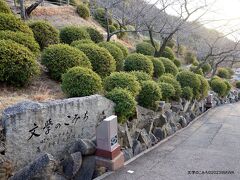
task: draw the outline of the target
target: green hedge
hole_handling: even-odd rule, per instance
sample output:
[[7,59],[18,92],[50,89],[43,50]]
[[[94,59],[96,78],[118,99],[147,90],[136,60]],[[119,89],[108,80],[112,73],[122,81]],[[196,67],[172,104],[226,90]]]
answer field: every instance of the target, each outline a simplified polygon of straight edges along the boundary
[[128,118],[134,115],[136,110],[136,104],[137,104],[134,97],[132,95],[128,90],[120,88],[116,88],[106,94],[106,98],[107,98],[113,101],[116,105],[114,108],[115,110],[115,112],[118,117],[118,122],[123,124],[124,123],[126,122]]
[[170,59],[161,57],[162,58],[159,58],[163,63],[165,69],[165,73],[169,73],[175,76],[176,76],[178,72],[178,68],[177,67]]
[[197,75],[192,72],[188,71],[184,70],[186,71],[179,72],[176,78],[177,80],[180,84],[182,88],[187,87],[189,87],[193,89],[194,98],[198,98],[199,96],[200,89],[201,83],[201,82]]
[[199,90],[199,98],[202,99],[206,98],[208,95],[208,91],[210,90],[210,86],[206,78],[205,79],[202,75],[198,75],[197,73],[197,76],[199,79],[201,83]]
[[129,52],[127,48],[125,46],[118,42],[114,42],[113,41],[109,42],[115,45],[122,50],[122,52],[124,56],[125,59],[128,55],[129,53]]
[[34,36],[36,40],[40,46],[41,49],[43,49],[48,46],[54,44],[58,44],[60,42],[59,35],[59,31],[49,23],[44,21],[36,21],[38,22],[33,22],[29,24],[29,26],[32,30],[34,34]]
[[83,4],[79,4],[77,7],[77,11],[78,15],[84,19],[88,19],[90,16],[90,12],[89,8],[85,5]]
[[69,97],[79,97],[93,95],[101,92],[103,88],[102,85],[102,81],[98,74],[94,72],[90,69],[82,67],[74,67],[70,69],[66,72],[66,73],[62,75],[62,86],[61,86],[64,93]]
[[100,33],[97,29],[89,27],[85,28],[88,33],[89,33],[91,40],[95,42],[96,43],[98,43],[104,41],[104,37],[102,33]]
[[116,63],[114,59],[110,53],[104,48],[97,46],[99,45],[91,44],[84,44],[80,45],[77,45],[76,47],[85,53],[91,62],[93,69],[96,72],[102,77],[105,77],[109,75],[116,70]]
[[175,78],[173,75],[169,74],[165,74],[161,76],[158,80],[159,83],[163,82],[166,83],[170,84],[174,87],[175,93],[173,97],[173,100],[179,100],[179,99],[181,95],[182,91],[181,87],[179,83]]
[[152,61],[154,67],[154,71],[153,76],[156,78],[158,78],[165,73],[165,68],[163,62],[162,63],[161,59],[150,56],[147,57]]
[[143,82],[146,81],[152,80],[151,76],[145,72],[141,71],[131,71],[130,74],[134,75],[139,83],[142,85]]
[[169,102],[174,98],[175,94],[175,89],[172,84],[167,83],[163,82],[159,82],[161,83],[158,83],[161,89],[162,93],[162,100],[167,101],[165,102]]
[[162,56],[171,60],[174,60],[175,58],[174,52],[173,51],[170,47],[166,47],[164,51]]
[[224,68],[219,68],[217,72],[217,76],[221,77],[222,78],[228,79],[230,76],[228,69]]
[[224,97],[226,94],[228,88],[226,83],[225,83],[223,79],[219,78],[214,78],[213,80],[212,78],[210,85],[212,90],[217,93],[220,97]]
[[88,39],[83,39],[85,40],[77,40],[72,42],[71,45],[71,46],[75,47],[79,45],[86,44],[95,44],[92,40]]
[[202,68],[203,73],[206,74],[210,72],[211,70],[211,65],[208,63],[207,63],[203,65]]
[[180,65],[182,65],[180,60],[175,58],[173,61],[173,62],[178,68],[182,66]]
[[127,71],[143,71],[147,73],[151,76],[153,75],[153,71],[154,69],[152,61],[147,57],[141,54],[135,53],[128,55],[126,59],[125,58],[124,70]]
[[0,13],[4,13],[11,14],[11,10],[6,2],[2,0],[0,0]]
[[36,57],[39,56],[40,52],[40,48],[38,44],[35,40],[34,37],[27,35],[21,32],[7,31],[0,31],[0,37],[1,41],[3,39],[7,40],[9,39],[14,41],[18,43],[23,45],[29,49]]
[[0,13],[0,30],[7,30],[17,32],[15,31],[20,31],[29,35],[29,36],[33,36],[33,32],[32,31],[28,26],[27,24],[26,24],[22,21],[14,16],[15,15],[10,14]]
[[30,50],[22,45],[15,42],[11,40],[0,40],[0,45],[1,43],[0,50],[0,82],[4,82],[15,86],[22,86],[26,84],[35,76],[39,74],[40,70],[34,55],[30,51]]
[[193,97],[193,92],[192,88],[191,88],[187,86],[187,87],[182,88],[182,93],[181,97],[189,101],[191,101]]
[[115,88],[121,88],[126,89],[130,91],[134,97],[138,95],[140,90],[140,85],[137,80],[135,76],[129,73],[123,72],[114,72],[109,76],[104,79],[104,87],[106,91],[110,91],[114,89]]
[[120,48],[117,48],[119,47],[109,42],[102,42],[98,44],[99,46],[104,48],[108,50],[115,60],[116,62],[116,69],[117,71],[121,71],[123,70],[124,62],[124,56]]
[[162,96],[161,88],[160,88],[156,82],[152,81],[146,81],[142,83],[142,87],[138,96],[138,101],[139,105],[149,109],[155,110],[157,106],[156,102],[161,100]]
[[76,66],[80,66],[90,68],[92,68],[91,64],[88,58],[84,53],[77,49],[68,45],[64,44],[59,44],[55,45],[52,45],[45,49],[42,55],[42,63],[48,68],[50,76],[55,80],[61,80],[61,78],[62,74],[66,73],[68,69],[69,69]]
[[67,26],[60,30],[60,38],[62,43],[71,44],[73,41],[87,39],[91,39],[89,34],[88,33],[84,28],[80,27],[71,26]]
[[136,52],[138,53],[142,53],[140,54],[146,55],[153,56],[155,52],[155,51],[154,47],[150,44],[146,42],[143,42],[136,45]]

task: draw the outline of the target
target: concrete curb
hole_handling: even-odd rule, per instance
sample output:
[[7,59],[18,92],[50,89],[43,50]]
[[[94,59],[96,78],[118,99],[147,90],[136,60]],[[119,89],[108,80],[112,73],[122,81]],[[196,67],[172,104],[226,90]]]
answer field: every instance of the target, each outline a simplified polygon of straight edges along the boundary
[[[124,163],[124,167],[125,166],[134,161],[140,157],[151,151],[155,149],[170,139],[189,128],[196,122],[201,118],[207,114],[211,111],[218,107],[220,107],[220,106],[216,106],[214,107],[209,109],[197,117],[193,120],[185,127],[179,130],[173,134],[174,135],[169,136],[155,145],[148,149],[135,156],[129,160]],[[101,180],[105,178],[113,173],[114,173],[114,171],[110,171],[110,172],[105,173],[102,175],[92,180]],[[221,106],[225,105],[229,105],[227,104],[224,104],[222,105]],[[235,104],[233,103],[232,103],[230,104]]]

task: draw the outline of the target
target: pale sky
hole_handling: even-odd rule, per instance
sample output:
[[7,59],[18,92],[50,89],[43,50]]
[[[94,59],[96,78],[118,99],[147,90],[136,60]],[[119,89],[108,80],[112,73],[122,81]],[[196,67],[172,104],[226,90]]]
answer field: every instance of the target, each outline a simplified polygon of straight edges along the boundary
[[[215,29],[224,33],[229,33],[229,32],[234,30],[239,29],[239,31],[234,34],[236,37],[237,35],[239,39],[240,38],[240,0],[205,0],[207,5],[208,4],[212,4],[208,13],[204,15],[202,19],[200,20],[206,27],[210,28]],[[152,3],[156,2],[156,0],[151,0]],[[170,11],[169,11],[171,14],[176,15]],[[212,19],[213,20],[215,21],[213,23]],[[211,3],[216,2],[213,4]],[[195,1],[198,2],[198,0]]]

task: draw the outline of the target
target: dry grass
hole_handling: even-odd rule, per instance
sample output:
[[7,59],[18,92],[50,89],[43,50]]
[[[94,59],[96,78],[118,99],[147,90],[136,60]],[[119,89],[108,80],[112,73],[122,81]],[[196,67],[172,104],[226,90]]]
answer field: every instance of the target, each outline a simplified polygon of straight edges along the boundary
[[42,102],[43,101],[51,100],[56,99],[60,99],[64,98],[64,96],[61,90],[60,85],[59,83],[54,81],[50,79],[49,78],[46,73],[42,72],[42,74],[31,82],[28,86],[21,88],[17,88],[12,86],[8,86],[4,84],[0,84],[0,113],[1,115],[1,111],[7,107],[22,101],[30,100]]

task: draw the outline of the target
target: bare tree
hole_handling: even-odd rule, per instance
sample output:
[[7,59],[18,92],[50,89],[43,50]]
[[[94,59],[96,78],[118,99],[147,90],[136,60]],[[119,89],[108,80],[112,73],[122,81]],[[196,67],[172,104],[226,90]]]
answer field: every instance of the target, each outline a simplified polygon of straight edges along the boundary
[[28,19],[30,16],[33,10],[34,10],[44,1],[42,0],[38,0],[34,3],[29,6],[30,7],[25,8],[25,0],[19,0],[21,13],[21,18],[24,20]]

